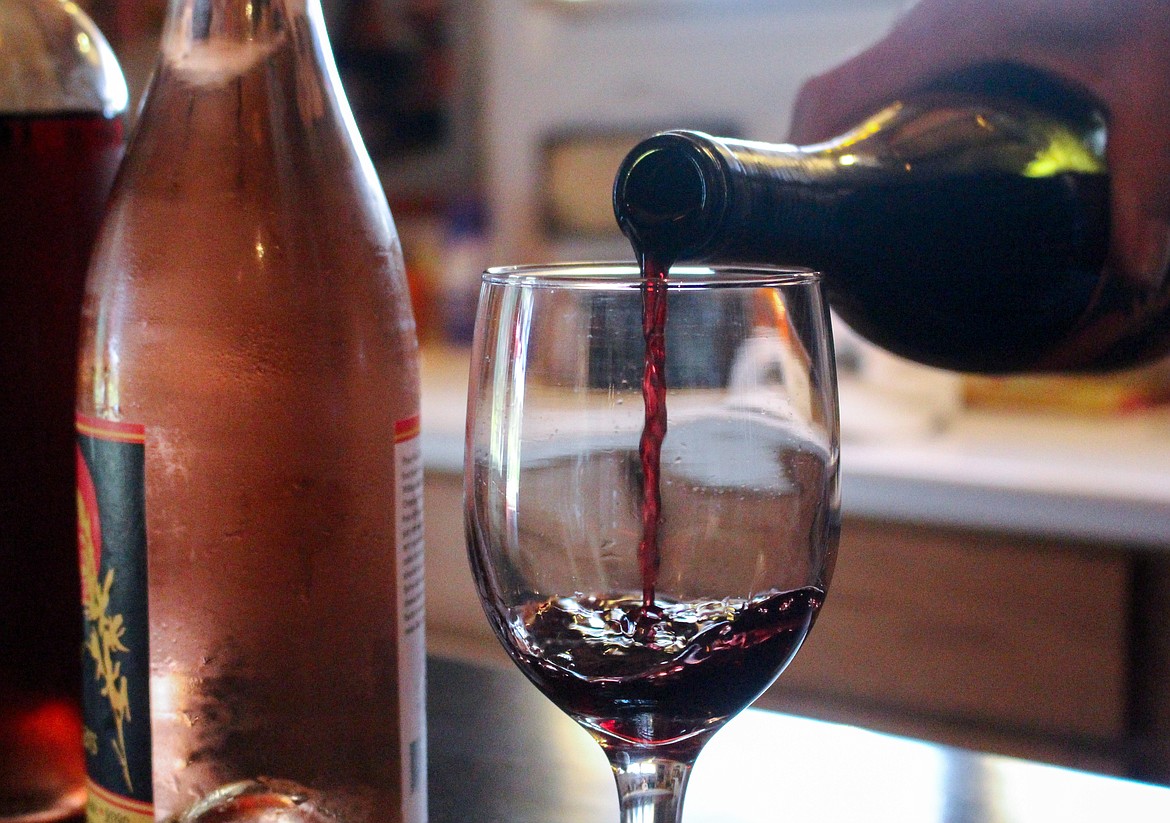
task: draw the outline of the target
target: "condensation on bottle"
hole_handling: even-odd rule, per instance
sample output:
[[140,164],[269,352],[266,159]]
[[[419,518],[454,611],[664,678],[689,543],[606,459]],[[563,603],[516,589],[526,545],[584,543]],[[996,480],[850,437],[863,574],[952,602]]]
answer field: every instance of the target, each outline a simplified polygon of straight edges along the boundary
[[114,688],[91,696],[96,750],[90,757],[91,806],[117,809],[133,820],[200,820],[229,804],[241,821],[279,814],[361,823],[417,823],[426,817],[421,477],[417,340],[395,226],[337,79],[318,0],[179,0],[170,6],[157,65],[91,266],[84,310],[77,411],[82,576],[91,627],[117,619],[124,630],[118,642],[99,631],[95,642],[97,674]]

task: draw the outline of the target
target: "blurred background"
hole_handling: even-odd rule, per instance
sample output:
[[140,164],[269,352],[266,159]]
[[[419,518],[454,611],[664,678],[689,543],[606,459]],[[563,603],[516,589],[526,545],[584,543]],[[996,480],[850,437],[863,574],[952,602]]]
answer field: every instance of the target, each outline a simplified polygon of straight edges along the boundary
[[[630,259],[631,253],[612,216],[611,189],[617,162],[641,137],[665,128],[701,128],[721,135],[782,139],[787,130],[790,104],[802,80],[856,50],[886,28],[904,0],[457,0],[323,0],[337,63],[366,144],[382,177],[409,259],[421,330],[426,341],[467,335],[466,305],[441,308],[442,301],[477,287],[480,262],[515,263],[565,259]],[[87,0],[83,4],[100,25],[122,61],[136,106],[152,67],[166,0]]]
[[[843,533],[837,574],[820,624],[791,668],[762,700],[765,705],[961,745],[1170,783],[1170,378],[1166,363],[1112,377],[973,379],[914,366],[868,347],[837,326],[841,372]],[[480,272],[483,266],[556,260],[632,258],[611,216],[610,189],[619,160],[641,137],[665,128],[691,128],[759,140],[783,141],[799,84],[880,37],[906,3],[902,0],[323,0],[341,76],[402,234],[424,353],[423,444],[427,468],[428,636],[433,650],[502,660],[476,602],[462,547],[461,466],[466,354]],[[90,0],[82,3],[106,33],[123,63],[136,102],[152,67],[166,0]]]

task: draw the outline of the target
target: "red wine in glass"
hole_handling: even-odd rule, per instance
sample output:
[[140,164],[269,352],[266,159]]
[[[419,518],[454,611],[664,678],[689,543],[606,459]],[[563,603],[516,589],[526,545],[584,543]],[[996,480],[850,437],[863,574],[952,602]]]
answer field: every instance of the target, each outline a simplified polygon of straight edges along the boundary
[[708,602],[657,604],[651,621],[638,597],[564,597],[528,604],[511,612],[511,623],[505,629],[515,638],[508,650],[534,683],[577,721],[598,732],[603,745],[674,746],[675,753],[693,749],[696,755],[707,735],[758,697],[794,656],[810,630],[825,593],[816,587],[805,587],[785,592],[768,591],[749,600],[729,599]]

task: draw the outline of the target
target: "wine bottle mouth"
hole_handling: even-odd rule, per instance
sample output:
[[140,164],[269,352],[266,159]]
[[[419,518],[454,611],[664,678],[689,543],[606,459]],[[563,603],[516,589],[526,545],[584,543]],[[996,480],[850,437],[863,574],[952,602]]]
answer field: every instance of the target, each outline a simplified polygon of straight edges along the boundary
[[628,217],[648,226],[676,223],[701,211],[706,201],[706,187],[702,172],[693,157],[673,148],[652,148],[634,159],[622,195]]
[[723,177],[718,161],[703,150],[702,144],[695,139],[705,136],[686,132],[667,132],[648,138],[628,154],[615,180],[614,207],[618,223],[637,248],[662,258],[676,259],[685,257],[703,243],[722,211],[722,198],[717,184]]

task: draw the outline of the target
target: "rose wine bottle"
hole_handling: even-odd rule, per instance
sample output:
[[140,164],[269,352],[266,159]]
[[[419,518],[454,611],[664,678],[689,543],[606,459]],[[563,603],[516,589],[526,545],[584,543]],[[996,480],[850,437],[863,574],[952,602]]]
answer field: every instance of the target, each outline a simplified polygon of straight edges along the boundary
[[51,0],[0,2],[0,310],[0,383],[5,401],[0,416],[0,690],[0,820],[75,820],[85,801],[78,643],[79,588],[76,562],[73,409],[77,364],[77,336],[86,267],[100,218],[123,150],[123,118],[128,92],[115,56],[100,32],[75,4]]
[[387,204],[338,82],[318,0],[172,0],[164,28],[161,53],[90,267],[84,310],[77,414],[79,535],[86,636],[89,803],[96,819],[225,820],[241,813],[354,823],[418,823],[425,819],[424,669],[418,351],[401,250]]
[[1122,366],[1153,358],[1170,347],[1170,324],[1164,316],[1167,296],[1108,266],[1110,179],[1105,159],[1106,124],[1093,102],[1047,77],[1015,67],[997,67],[949,82],[891,105],[836,139],[810,146],[776,145],[719,138],[695,132],[668,132],[648,138],[631,151],[617,173],[613,200],[618,221],[639,254],[661,268],[675,261],[795,264],[821,269],[833,309],[857,331],[889,351],[932,365],[963,371],[1087,370]]

